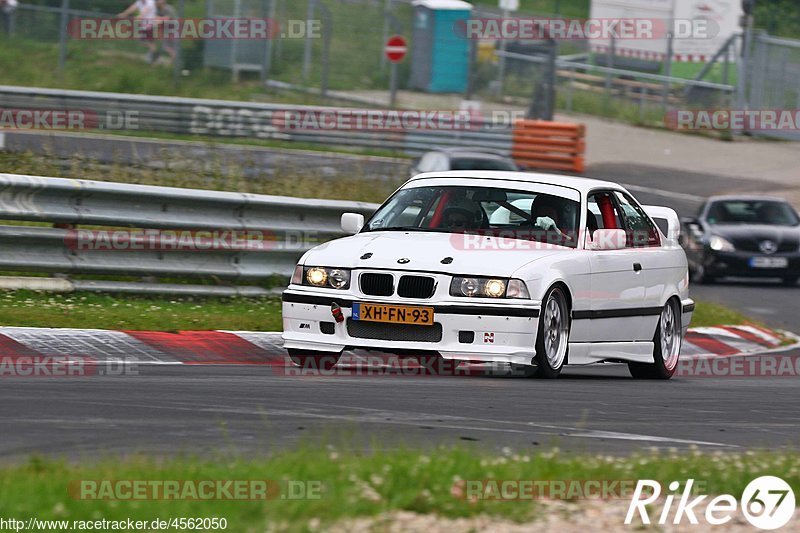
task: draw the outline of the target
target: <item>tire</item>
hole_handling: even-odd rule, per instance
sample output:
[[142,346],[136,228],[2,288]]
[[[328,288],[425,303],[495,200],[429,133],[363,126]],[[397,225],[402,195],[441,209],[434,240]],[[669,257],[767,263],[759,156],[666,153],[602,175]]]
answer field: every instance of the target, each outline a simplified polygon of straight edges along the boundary
[[331,352],[291,349],[287,349],[291,361],[303,369],[329,371],[334,368],[341,356],[341,352]]
[[798,276],[789,276],[787,277],[783,277],[782,280],[782,284],[785,286],[793,287],[793,286],[797,285],[798,279],[800,279]]
[[698,267],[693,270],[690,277],[693,282],[700,284],[704,284],[708,285],[716,282],[716,278],[713,276],[707,274],[705,269],[702,265],[698,265]]
[[535,368],[532,372],[535,377],[547,379],[553,379],[559,376],[567,358],[569,337],[571,325],[570,310],[564,290],[560,286],[555,286],[548,291],[544,298],[539,321],[536,343]]
[[671,379],[677,367],[683,335],[680,307],[674,299],[670,299],[662,310],[653,340],[654,346],[654,363],[628,363],[629,371],[634,378],[641,379]]

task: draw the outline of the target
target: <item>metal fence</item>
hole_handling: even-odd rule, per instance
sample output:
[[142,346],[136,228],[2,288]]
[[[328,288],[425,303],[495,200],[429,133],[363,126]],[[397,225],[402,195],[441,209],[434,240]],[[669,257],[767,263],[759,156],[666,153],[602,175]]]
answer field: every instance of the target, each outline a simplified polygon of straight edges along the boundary
[[[83,111],[95,121],[100,129],[112,129],[178,133],[218,137],[247,137],[261,139],[272,139],[396,151],[413,155],[438,147],[479,146],[510,153],[511,145],[511,128],[509,124],[497,124],[479,119],[471,120],[468,126],[462,129],[407,129],[387,128],[365,129],[286,128],[285,118],[287,113],[309,114],[328,112],[341,112],[340,108],[272,104],[111,93],[23,87],[0,86],[0,106],[15,109],[66,110]],[[131,113],[135,121],[124,120]]]
[[[556,108],[571,112],[581,112],[600,115],[614,114],[635,122],[662,122],[668,109],[690,107],[699,105],[711,108],[730,106],[735,97],[736,86],[732,84],[680,78],[658,74],[592,64],[585,61],[558,57],[555,61],[554,81],[557,97]],[[541,81],[543,66],[548,60],[545,56],[498,51],[496,55],[506,58],[507,66],[503,84],[505,97],[523,102],[531,97],[532,87]]]
[[[756,34],[749,54],[748,87],[737,87],[740,71],[740,39],[730,43],[714,70],[674,63],[670,45],[661,60],[645,60],[621,56],[612,44],[603,54],[589,49],[589,41],[557,41],[557,66],[551,70],[539,43],[487,39],[470,42],[469,79],[463,98],[513,104],[530,110],[529,116],[547,117],[549,109],[605,115],[634,122],[659,122],[667,109],[700,106],[714,108],[730,106],[735,92],[746,93],[751,99],[749,107],[785,107],[784,102],[796,96],[798,69],[798,42]],[[182,83],[180,62],[193,62],[192,67],[229,68],[235,72],[234,80],[250,71],[271,87],[312,90],[363,101],[389,101],[390,71],[383,49],[389,35],[399,33],[409,41],[412,51],[397,69],[400,88],[408,88],[411,77],[415,19],[411,0],[209,0],[185,6],[186,17],[267,17],[278,22],[281,32],[267,41],[217,40],[178,42],[183,52],[173,71],[176,83]],[[102,17],[108,14],[20,3],[15,18],[15,38],[39,41],[62,41],[60,61],[67,61],[69,68],[78,68],[82,50],[101,48],[108,57],[145,57],[143,46],[135,41],[101,40],[77,43],[64,31],[67,24],[78,17]],[[511,15],[519,18],[578,16],[575,5],[556,1],[537,4],[554,11],[550,13],[518,11]],[[502,17],[502,10],[477,4],[471,13],[474,18]],[[550,84],[556,89],[553,102],[548,102],[543,113],[538,110]],[[66,54],[67,43],[76,53]],[[704,74],[692,79],[698,70]]]
[[[760,33],[754,35],[750,57],[751,72],[748,78],[748,104],[751,109],[772,110],[788,109],[793,110],[800,109],[800,41],[789,39],[779,39]],[[782,137],[791,140],[800,140],[800,131],[795,130],[771,131],[769,135]]]
[[[246,282],[258,284],[273,275],[288,276],[302,253],[315,244],[342,236],[338,221],[343,212],[357,212],[368,216],[377,208],[375,204],[124,184],[57,178],[0,174],[0,219],[17,225],[0,225],[0,270],[19,273],[44,272],[63,275],[109,275],[136,278],[223,280],[222,285]],[[211,285],[167,285],[160,288],[156,282],[87,282],[84,278],[82,286],[117,290],[155,292],[159,290],[217,294],[225,288]],[[258,292],[254,286],[228,288],[230,292]],[[79,233],[75,226],[91,227],[95,233]],[[139,231],[120,231],[120,228],[134,228]],[[180,247],[180,238],[191,239]],[[148,233],[144,230],[162,230]]]

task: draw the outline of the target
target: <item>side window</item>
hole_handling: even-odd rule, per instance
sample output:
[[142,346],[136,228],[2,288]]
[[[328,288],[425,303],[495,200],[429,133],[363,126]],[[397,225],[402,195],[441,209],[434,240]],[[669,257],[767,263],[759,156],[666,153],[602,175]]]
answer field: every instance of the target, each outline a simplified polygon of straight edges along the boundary
[[624,226],[627,236],[628,247],[641,247],[660,246],[661,243],[658,231],[654,224],[639,205],[630,197],[620,192],[615,192],[614,194],[622,212],[624,220]]
[[622,228],[620,216],[615,203],[613,202],[609,193],[603,192],[599,192],[588,195],[587,202],[588,211],[587,214],[587,229],[593,231],[596,229],[611,229]]

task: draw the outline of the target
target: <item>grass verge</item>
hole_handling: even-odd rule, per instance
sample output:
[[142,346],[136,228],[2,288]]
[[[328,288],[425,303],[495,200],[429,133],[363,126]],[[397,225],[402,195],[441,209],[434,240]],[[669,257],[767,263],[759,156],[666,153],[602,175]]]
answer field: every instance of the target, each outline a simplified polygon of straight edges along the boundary
[[[6,517],[72,520],[149,520],[176,517],[217,517],[226,519],[230,531],[299,530],[316,529],[346,518],[368,516],[399,510],[453,517],[491,516],[519,522],[536,519],[537,501],[464,498],[466,481],[533,480],[594,480],[634,482],[639,479],[654,479],[665,483],[693,478],[703,494],[732,494],[738,498],[749,481],[762,475],[779,475],[797,491],[800,487],[800,456],[795,453],[760,452],[706,454],[698,452],[640,452],[629,457],[560,454],[557,449],[536,453],[515,453],[508,449],[498,454],[445,446],[427,451],[397,450],[365,453],[338,451],[331,448],[307,447],[258,459],[241,459],[226,453],[211,459],[180,457],[167,461],[139,456],[76,465],[34,458],[25,464],[0,468],[0,500]],[[249,501],[223,500],[103,500],[75,498],[67,489],[81,480],[197,481],[202,480],[278,480],[281,494],[273,499]],[[319,487],[318,498],[287,498],[289,483],[308,489]]]
[[86,293],[56,294],[31,291],[0,291],[0,325],[11,326],[78,328],[171,331],[182,330],[213,330],[224,329],[266,331],[274,331],[282,329],[280,303],[277,298],[239,298],[159,297]]
[[718,304],[704,301],[696,302],[696,307],[692,318],[691,327],[707,327],[723,325],[732,325],[749,324],[762,325],[761,323],[737,311]]
[[[0,326],[53,327],[173,331],[171,330],[206,330],[219,329],[269,331],[281,330],[280,302],[277,298],[263,297],[254,298],[186,297],[167,297],[82,293],[56,294],[22,290],[0,292]],[[702,301],[697,303],[691,326],[698,327],[759,323],[741,313],[717,304]]]

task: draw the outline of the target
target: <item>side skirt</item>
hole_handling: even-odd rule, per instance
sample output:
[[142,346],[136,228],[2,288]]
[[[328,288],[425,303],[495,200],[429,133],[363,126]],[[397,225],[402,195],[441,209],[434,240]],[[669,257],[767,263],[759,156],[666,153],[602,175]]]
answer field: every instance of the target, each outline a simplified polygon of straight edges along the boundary
[[609,342],[587,343],[569,343],[568,364],[573,365],[588,364],[611,360],[617,361],[650,363],[654,362],[653,354],[654,348],[653,342],[647,341],[640,341],[636,342]]

